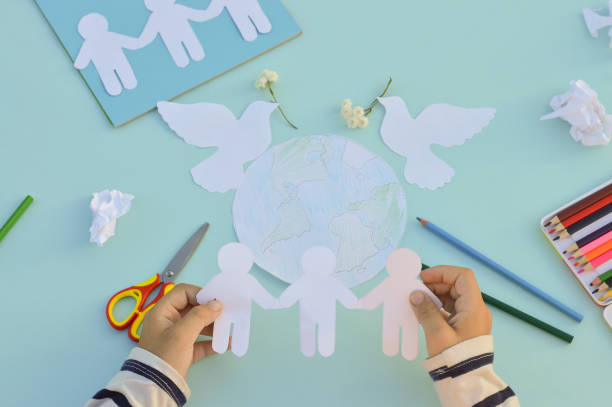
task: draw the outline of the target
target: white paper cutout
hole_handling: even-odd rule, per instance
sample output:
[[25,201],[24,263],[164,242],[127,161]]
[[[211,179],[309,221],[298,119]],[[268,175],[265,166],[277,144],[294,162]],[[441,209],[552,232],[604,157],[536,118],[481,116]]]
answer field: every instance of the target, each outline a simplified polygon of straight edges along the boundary
[[[609,1],[609,16],[602,16],[598,14],[594,11],[589,9],[583,9],[583,13],[586,25],[590,33],[594,38],[598,38],[599,34],[598,31],[603,28],[610,26],[612,26],[612,1]],[[607,34],[612,38],[612,27]],[[612,41],[610,42],[610,48],[612,48]]]
[[278,308],[278,301],[261,286],[255,278],[249,274],[254,262],[252,253],[247,246],[237,243],[230,243],[221,248],[218,254],[218,263],[221,273],[215,276],[197,295],[198,304],[205,304],[214,299],[219,300],[223,306],[222,312],[214,324],[212,347],[214,351],[221,354],[227,351],[231,331],[232,343],[231,350],[235,355],[240,357],[246,354],[249,347],[251,315],[251,302],[254,301],[264,309]]
[[115,236],[116,223],[117,219],[130,211],[131,207],[131,202],[135,197],[129,194],[125,194],[117,190],[105,190],[98,193],[94,193],[90,205],[93,216],[93,220],[90,229],[90,242],[95,243],[101,248],[110,237]]
[[272,29],[272,24],[259,4],[258,0],[212,0],[207,11],[214,16],[220,15],[225,7],[234,23],[242,35],[243,39],[250,42],[256,40],[258,36],[258,32],[264,34],[269,33]]
[[392,357],[398,354],[400,347],[400,336],[401,338],[401,355],[408,360],[414,360],[418,355],[418,343],[419,337],[418,322],[409,301],[410,294],[414,291],[423,291],[435,304],[439,308],[443,308],[440,300],[417,278],[420,273],[422,264],[418,255],[410,249],[397,249],[390,254],[387,260],[386,267],[389,277],[359,301],[359,308],[371,310],[383,304],[382,340],[383,354]]
[[112,96],[119,96],[124,88],[130,90],[137,87],[137,79],[129,62],[122,49],[136,50],[143,46],[139,39],[108,31],[109,25],[105,17],[97,13],[91,13],[81,18],[78,24],[78,31],[84,41],[74,63],[75,69],[84,70],[91,62],[96,69],[106,91]]
[[304,274],[285,291],[279,298],[280,305],[285,308],[289,307],[298,302],[300,311],[300,335],[301,351],[304,356],[311,357],[315,355],[318,338],[318,351],[324,358],[332,355],[335,349],[336,301],[340,301],[346,308],[355,308],[358,300],[352,291],[333,275],[336,268],[336,256],[331,250],[325,247],[315,247],[306,251],[303,255],[301,261]]
[[412,118],[403,99],[395,96],[378,98],[386,110],[380,133],[385,144],[393,151],[402,156],[406,157],[404,176],[409,183],[416,184],[421,188],[433,190],[441,187],[452,179],[455,172],[450,166],[432,153],[430,146],[436,144],[446,147],[462,145],[466,141],[486,127],[495,116],[496,110],[489,108],[467,109],[445,104],[435,104],[425,108],[416,119]]
[[201,103],[188,105],[168,102],[158,102],[158,112],[174,132],[189,144],[201,147],[219,147],[215,153],[191,170],[193,178],[196,183],[209,191],[223,193],[229,190],[238,188],[244,176],[244,165],[258,157],[266,151],[271,142],[271,131],[269,119],[272,112],[277,108],[277,104],[257,100],[247,107],[240,119],[237,120],[231,111],[223,105],[208,103]]
[[540,120],[545,120],[557,118],[561,118],[572,125],[570,132],[573,139],[581,142],[587,146],[606,145],[610,142],[612,130],[612,115],[606,114],[605,107],[599,102],[597,93],[584,81],[580,80],[570,82],[571,89],[567,93],[553,97],[550,105],[554,111],[548,115],[542,116]]
[[199,40],[195,34],[190,24],[190,21],[199,22],[203,22],[211,19],[217,16],[208,11],[198,10],[175,3],[176,0],[145,0],[145,7],[152,12],[139,39],[145,44],[149,44],[159,35],[175,63],[178,67],[183,68],[189,65],[190,61],[190,57],[195,61],[202,61],[205,57],[205,52]]

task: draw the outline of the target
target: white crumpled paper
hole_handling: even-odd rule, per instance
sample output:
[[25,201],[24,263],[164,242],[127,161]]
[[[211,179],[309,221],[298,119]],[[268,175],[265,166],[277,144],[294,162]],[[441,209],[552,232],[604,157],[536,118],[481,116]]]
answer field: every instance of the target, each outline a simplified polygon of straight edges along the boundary
[[107,240],[115,234],[116,220],[130,211],[131,207],[131,202],[135,197],[129,194],[125,194],[117,190],[105,190],[94,194],[89,206],[93,215],[93,221],[90,230],[90,242],[95,243],[101,248]]
[[597,93],[584,81],[579,80],[570,82],[571,88],[569,92],[554,97],[550,104],[554,111],[551,113],[542,117],[541,120],[560,118],[566,121],[572,125],[570,132],[573,140],[582,142],[585,146],[606,145],[610,142],[612,130],[612,116],[607,114],[603,105],[599,102]]

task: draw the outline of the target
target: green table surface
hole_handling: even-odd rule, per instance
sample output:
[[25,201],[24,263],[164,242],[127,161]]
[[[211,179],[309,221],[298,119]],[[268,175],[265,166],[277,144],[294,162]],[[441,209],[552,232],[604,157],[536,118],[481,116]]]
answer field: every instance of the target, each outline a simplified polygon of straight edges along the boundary
[[[433,193],[405,183],[410,215],[429,218],[586,315],[580,325],[410,222],[401,245],[417,250],[427,264],[455,264],[474,268],[483,290],[577,336],[571,346],[493,309],[497,373],[513,387],[524,406],[588,406],[602,402],[600,389],[610,383],[612,331],[603,323],[602,310],[593,304],[538,230],[538,219],[611,177],[612,147],[586,148],[570,139],[568,124],[560,120],[540,122],[552,96],[567,91],[569,80],[584,79],[598,92],[603,103],[612,109],[612,55],[605,29],[599,39],[590,38],[581,16],[583,6],[605,7],[605,1],[442,1],[285,0],[305,35],[179,98],[178,102],[218,102],[239,114],[251,101],[266,97],[252,85],[263,68],[277,69],[281,77],[276,89],[287,112],[301,129],[293,132],[276,113],[272,118],[273,144],[304,135],[330,133],[350,137],[384,157],[400,175],[403,161],[382,144],[378,133],[383,111],[377,107],[366,130],[347,130],[338,110],[345,97],[366,106],[393,74],[392,94],[404,97],[413,114],[432,103],[443,102],[469,107],[496,107],[499,112],[490,126],[462,147],[433,149],[458,172],[452,183]],[[204,221],[212,222],[209,234],[178,280],[203,286],[217,272],[216,253],[221,246],[235,239],[230,211],[234,193],[210,194],[193,183],[188,170],[212,152],[189,146],[171,132],[155,112],[119,129],[112,129],[32,0],[0,2],[2,53],[0,164],[0,217],[6,219],[28,193],[34,196],[35,202],[0,246],[0,272],[2,276],[0,370],[4,405],[81,405],[113,376],[134,344],[106,323],[104,308],[110,295],[161,270],[185,239]],[[423,340],[418,361],[384,357],[381,351],[381,311],[350,311],[338,307],[336,353],[330,358],[303,358],[299,352],[297,308],[265,312],[254,306],[250,352],[242,359],[231,355],[212,358],[191,368],[192,406],[372,406],[439,405],[431,381],[419,362],[427,356]],[[136,195],[131,212],[118,221],[117,234],[101,249],[88,242],[90,193],[111,187]],[[252,272],[275,296],[287,286],[259,269]],[[363,295],[385,276],[382,272],[376,279],[354,290]]]

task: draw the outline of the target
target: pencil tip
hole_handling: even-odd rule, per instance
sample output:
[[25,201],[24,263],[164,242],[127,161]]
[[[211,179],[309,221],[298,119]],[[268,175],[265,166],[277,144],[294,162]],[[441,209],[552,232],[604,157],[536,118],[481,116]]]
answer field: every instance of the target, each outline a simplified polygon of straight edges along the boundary
[[585,270],[586,269],[582,269],[580,270],[576,273],[580,274],[584,272]]
[[420,222],[421,222],[421,218],[420,217],[416,217],[417,221]]
[[560,236],[558,236],[554,238],[553,241],[556,241],[560,239]]
[[567,259],[570,260],[574,259],[574,256],[572,256]]
[[556,231],[556,229],[553,229],[549,231],[549,234],[554,234]]
[[598,290],[598,289],[595,290],[591,292],[594,294],[595,294],[599,291]]

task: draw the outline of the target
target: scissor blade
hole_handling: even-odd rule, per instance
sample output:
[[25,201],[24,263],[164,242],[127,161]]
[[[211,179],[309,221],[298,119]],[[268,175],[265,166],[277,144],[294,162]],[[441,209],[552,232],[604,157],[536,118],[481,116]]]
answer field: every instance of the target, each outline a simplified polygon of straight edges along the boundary
[[185,266],[203,239],[209,228],[209,223],[205,223],[195,232],[177,253],[164,270],[162,274],[162,279],[165,283],[173,281],[179,273]]

